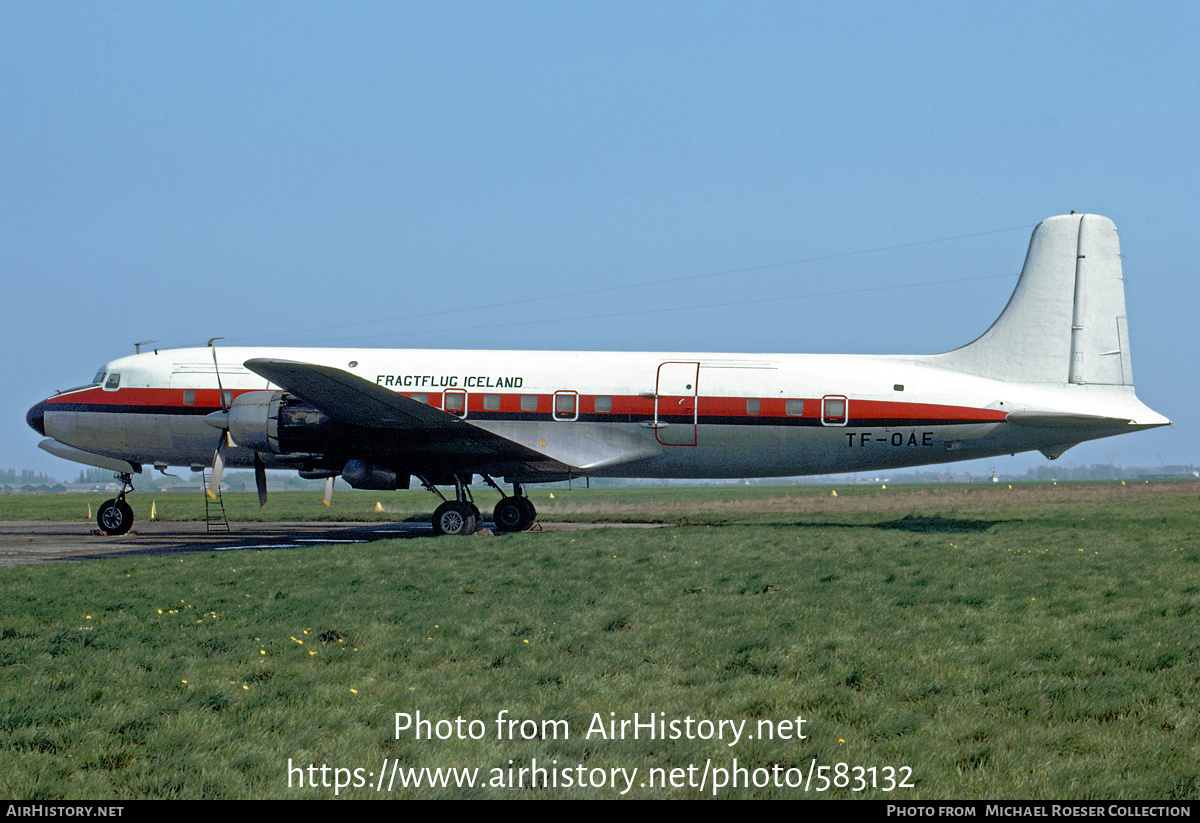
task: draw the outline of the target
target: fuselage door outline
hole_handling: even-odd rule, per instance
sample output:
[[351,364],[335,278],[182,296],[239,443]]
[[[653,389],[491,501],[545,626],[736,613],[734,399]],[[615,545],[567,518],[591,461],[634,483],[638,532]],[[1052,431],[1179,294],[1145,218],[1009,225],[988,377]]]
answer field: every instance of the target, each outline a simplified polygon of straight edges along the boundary
[[846,426],[849,418],[849,402],[847,397],[843,395],[824,395],[821,402],[821,421],[824,426]]
[[657,370],[656,381],[654,429],[657,441],[662,445],[675,446],[697,446],[698,412],[698,382],[700,363],[695,361],[668,361],[660,364]]
[[553,419],[557,421],[574,421],[578,419],[579,409],[579,393],[572,390],[559,390],[554,393],[552,409]]
[[443,409],[448,412],[457,416],[466,419],[468,412],[467,392],[463,390],[449,389],[442,394]]

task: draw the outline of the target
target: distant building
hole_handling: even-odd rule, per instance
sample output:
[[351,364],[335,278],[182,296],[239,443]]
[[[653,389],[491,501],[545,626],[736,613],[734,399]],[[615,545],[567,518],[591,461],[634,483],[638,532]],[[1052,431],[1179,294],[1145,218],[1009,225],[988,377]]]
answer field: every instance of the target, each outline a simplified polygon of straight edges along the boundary
[[1138,479],[1190,480],[1200,478],[1200,469],[1193,465],[1173,465],[1169,466],[1162,466],[1156,471],[1143,473],[1138,475]]

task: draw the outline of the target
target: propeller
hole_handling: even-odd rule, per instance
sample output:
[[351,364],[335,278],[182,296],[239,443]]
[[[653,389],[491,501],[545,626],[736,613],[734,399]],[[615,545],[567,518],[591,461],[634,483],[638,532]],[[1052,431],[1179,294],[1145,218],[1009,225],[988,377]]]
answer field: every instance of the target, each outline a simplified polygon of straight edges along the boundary
[[325,479],[323,501],[325,506],[330,506],[333,497],[334,485],[338,472],[327,468],[315,468],[301,469],[297,472],[300,478],[307,480]]
[[267,494],[265,470],[265,466],[258,452],[255,452],[254,461],[254,473],[260,508],[266,505],[267,499]]
[[229,436],[227,431],[222,431],[214,455],[212,469],[206,493],[209,497],[215,500],[216,496],[213,491],[214,488],[219,489],[224,467],[224,460],[222,452],[224,447],[228,442]]
[[[216,499],[213,488],[219,489],[224,467],[223,449],[230,445],[228,427],[228,408],[226,404],[226,396],[221,381],[214,342],[222,337],[214,337],[208,341],[208,345],[212,350],[214,365],[218,387],[223,421],[218,425],[222,429],[214,455],[211,475],[206,493],[211,499]],[[264,495],[260,490],[260,501]],[[257,463],[256,465],[256,481],[257,479]]]

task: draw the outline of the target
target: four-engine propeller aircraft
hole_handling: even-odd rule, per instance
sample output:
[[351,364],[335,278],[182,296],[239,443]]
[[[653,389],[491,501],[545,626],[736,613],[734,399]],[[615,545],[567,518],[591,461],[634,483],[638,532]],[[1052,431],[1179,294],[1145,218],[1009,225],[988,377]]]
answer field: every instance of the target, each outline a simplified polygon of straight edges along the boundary
[[[211,485],[219,485],[223,466],[253,467],[263,501],[266,469],[295,468],[304,478],[341,477],[355,489],[407,489],[414,475],[430,491],[453,484],[456,494],[437,508],[432,521],[439,534],[469,534],[482,522],[468,487],[477,474],[503,494],[492,514],[497,530],[527,530],[537,515],[522,486],[574,477],[699,478],[787,476],[904,467],[1037,450],[1052,459],[1083,441],[1169,424],[1137,399],[1133,385],[1119,246],[1115,225],[1105,217],[1072,214],[1048,219],[1035,228],[1021,277],[1004,312],[982,336],[962,348],[941,354],[908,356],[216,348],[151,351],[117,359],[104,366],[89,385],[57,393],[30,409],[26,421],[46,438],[39,446],[55,455],[116,471],[125,488],[101,508],[97,523],[110,535],[126,532],[134,519],[124,496],[143,467],[213,465]],[[493,478],[513,485],[509,496]]]

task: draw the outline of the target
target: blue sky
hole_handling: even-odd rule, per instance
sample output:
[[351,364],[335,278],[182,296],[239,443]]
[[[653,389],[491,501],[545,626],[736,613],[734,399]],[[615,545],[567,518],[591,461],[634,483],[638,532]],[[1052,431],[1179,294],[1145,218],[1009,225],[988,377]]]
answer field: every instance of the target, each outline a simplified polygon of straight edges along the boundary
[[[149,338],[166,347],[201,345],[214,335],[238,345],[897,353],[941,352],[972,340],[995,318],[1011,293],[1034,223],[1069,210],[1106,214],[1121,229],[1134,372],[1140,398],[1176,422],[1175,427],[1078,446],[1061,463],[1198,463],[1195,336],[1200,63],[1194,45],[1200,14],[1196,3],[486,3],[11,3],[0,4],[0,263],[4,275],[1,464],[73,478],[79,467],[42,453],[23,413],[46,394],[87,381],[99,365]],[[1002,473],[1046,462],[1039,456],[992,461]]]

